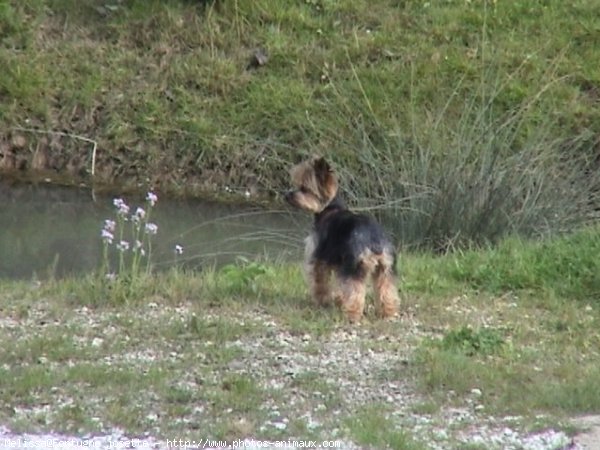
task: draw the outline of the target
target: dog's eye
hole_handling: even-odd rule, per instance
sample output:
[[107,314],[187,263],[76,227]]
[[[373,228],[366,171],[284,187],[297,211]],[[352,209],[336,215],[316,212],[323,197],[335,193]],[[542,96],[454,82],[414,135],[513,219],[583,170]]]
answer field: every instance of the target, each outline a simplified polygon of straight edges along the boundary
[[306,193],[309,191],[303,186],[302,185],[299,189],[300,192],[302,193]]

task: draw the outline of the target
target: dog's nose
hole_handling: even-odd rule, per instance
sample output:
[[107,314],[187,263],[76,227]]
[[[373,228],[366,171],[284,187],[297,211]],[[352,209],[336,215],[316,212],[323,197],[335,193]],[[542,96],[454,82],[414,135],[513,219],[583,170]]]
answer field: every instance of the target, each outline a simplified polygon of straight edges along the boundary
[[285,200],[289,203],[291,202],[294,194],[294,191],[286,191],[282,193]]

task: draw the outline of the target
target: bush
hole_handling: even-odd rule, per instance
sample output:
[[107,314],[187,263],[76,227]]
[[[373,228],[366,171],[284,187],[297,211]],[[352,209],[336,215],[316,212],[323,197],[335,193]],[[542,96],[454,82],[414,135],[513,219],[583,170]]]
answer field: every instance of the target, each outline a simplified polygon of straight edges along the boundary
[[[587,222],[593,214],[597,204],[595,198],[600,186],[597,172],[588,157],[593,144],[592,137],[585,132],[578,136],[567,138],[556,138],[558,122],[535,108],[538,99],[551,93],[553,80],[549,80],[533,97],[524,99],[518,106],[505,113],[498,113],[496,101],[502,92],[502,87],[485,87],[466,100],[460,99],[459,87],[438,115],[412,125],[412,131],[405,134],[389,128],[365,107],[365,113],[354,125],[353,141],[348,147],[359,149],[345,156],[340,166],[349,167],[357,174],[345,173],[342,180],[353,204],[366,205],[366,210],[375,210],[390,226],[399,240],[408,244],[444,251],[467,244],[497,243],[505,235],[538,236],[571,230]],[[463,101],[462,110],[455,119],[450,104]],[[415,112],[415,119],[428,116],[423,110]]]

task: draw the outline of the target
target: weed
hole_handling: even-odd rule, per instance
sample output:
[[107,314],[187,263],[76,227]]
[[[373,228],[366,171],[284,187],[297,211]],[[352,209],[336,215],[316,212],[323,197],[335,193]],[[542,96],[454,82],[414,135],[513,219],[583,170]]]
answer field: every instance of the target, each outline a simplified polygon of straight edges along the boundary
[[[149,273],[151,269],[152,236],[158,232],[158,226],[150,221],[151,212],[157,201],[157,196],[150,191],[146,196],[147,208],[137,207],[134,213],[130,215],[130,208],[122,198],[115,198],[113,202],[116,209],[116,221],[108,219],[105,220],[101,233],[103,244],[103,263],[101,274],[110,279],[118,277],[123,278],[128,277],[132,279],[141,276],[142,272]],[[111,271],[111,262],[109,256],[109,251],[117,235],[118,239],[115,243],[115,249],[118,254],[118,270],[116,274]],[[130,228],[128,237],[126,233],[126,228]],[[131,258],[126,256],[131,249]],[[141,265],[145,259],[145,268]]]
[[256,295],[259,286],[258,282],[261,277],[266,276],[272,276],[273,273],[267,265],[257,262],[252,262],[239,256],[237,264],[228,264],[221,268],[219,272],[219,279],[227,290],[233,292],[247,292]]
[[454,351],[466,354],[468,356],[472,356],[476,354],[484,355],[496,353],[501,350],[504,344],[504,340],[498,331],[488,328],[483,328],[475,331],[470,327],[464,326],[459,329],[447,332],[441,341],[437,343],[443,350]]
[[[101,230],[103,249],[101,266],[98,272],[88,277],[90,286],[89,292],[85,293],[83,301],[97,305],[106,303],[111,304],[129,302],[148,295],[152,285],[149,281],[152,270],[152,240],[158,231],[158,226],[150,221],[152,210],[158,200],[157,196],[152,192],[147,192],[145,208],[139,206],[132,213],[130,206],[121,198],[115,198],[113,202],[115,209],[115,220],[106,219]],[[174,250],[176,257],[184,252],[180,245],[176,245]]]

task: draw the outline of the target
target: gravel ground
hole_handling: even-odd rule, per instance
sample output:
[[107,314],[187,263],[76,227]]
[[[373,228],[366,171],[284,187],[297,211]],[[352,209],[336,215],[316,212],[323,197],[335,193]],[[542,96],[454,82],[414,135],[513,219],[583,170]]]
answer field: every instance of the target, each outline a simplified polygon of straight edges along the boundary
[[[492,450],[600,450],[600,419],[596,417],[579,418],[574,424],[588,431],[573,438],[558,430],[548,429],[534,433],[522,432],[520,417],[495,417],[488,415],[479,400],[483,394],[479,389],[473,389],[467,398],[438,410],[429,414],[415,412],[415,406],[423,402],[406,377],[398,376],[413,350],[409,341],[399,343],[394,332],[376,334],[366,327],[343,327],[323,336],[284,331],[268,314],[253,313],[231,318],[241,324],[250,321],[260,326],[261,334],[239,338],[226,344],[241,350],[241,357],[228,363],[227,372],[249,375],[259,380],[264,389],[281,395],[265,405],[270,419],[258,427],[259,432],[274,429],[284,432],[293,417],[301,417],[322,436],[329,435],[338,448],[357,450],[363,448],[346,440],[345,433],[332,427],[349,413],[369,404],[386,405],[390,411],[389,420],[394,426],[415,436],[430,450],[443,450],[471,445]],[[83,446],[104,449],[145,447],[159,449],[184,447],[209,449],[240,448],[295,448],[291,446],[257,445],[251,436],[245,441],[234,443],[197,442],[193,443],[164,441],[150,435],[130,436],[122,430],[113,430],[107,434],[75,436],[56,434],[16,434],[0,425],[0,450],[34,448],[76,449]],[[318,379],[322,392],[312,385],[307,389],[297,388],[303,377]],[[339,397],[333,407],[325,405],[328,387]],[[407,334],[419,340],[420,333],[417,324],[407,324]],[[188,315],[187,308],[164,311],[167,316]],[[394,376],[387,376],[388,370],[394,370]]]
[[[289,445],[278,444],[272,445],[250,439],[233,443],[222,443],[209,441],[194,443],[161,441],[150,437],[128,437],[118,431],[108,435],[90,436],[77,437],[57,434],[15,434],[4,428],[0,428],[0,450],[22,450],[34,448],[51,448],[69,450],[74,450],[86,447],[104,450],[109,449],[119,449],[146,448],[159,450],[173,448],[180,448],[214,450],[223,450],[240,448],[248,450],[268,449],[280,449],[287,450],[300,447],[302,441],[297,441]],[[567,438],[563,433],[551,431],[527,436],[521,436],[513,430],[506,428],[500,431],[481,428],[476,431],[466,443],[473,444],[481,444],[484,449],[488,444],[494,446],[489,448],[536,450],[548,449],[575,450],[595,450],[600,449],[600,429],[596,429],[592,432],[580,435],[574,440]],[[332,441],[336,448],[351,450],[361,448],[353,443],[342,441]],[[309,442],[303,441],[304,445]]]

